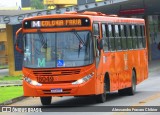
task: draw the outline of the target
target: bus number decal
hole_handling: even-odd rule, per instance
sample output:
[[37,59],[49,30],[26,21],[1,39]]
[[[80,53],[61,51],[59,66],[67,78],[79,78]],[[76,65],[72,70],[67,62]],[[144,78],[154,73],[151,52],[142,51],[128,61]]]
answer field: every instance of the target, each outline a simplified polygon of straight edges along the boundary
[[37,79],[38,82],[41,83],[53,83],[54,79],[53,76],[38,76]]
[[42,59],[42,61],[39,57],[38,60],[38,67],[45,67],[46,63],[45,65],[45,58]]

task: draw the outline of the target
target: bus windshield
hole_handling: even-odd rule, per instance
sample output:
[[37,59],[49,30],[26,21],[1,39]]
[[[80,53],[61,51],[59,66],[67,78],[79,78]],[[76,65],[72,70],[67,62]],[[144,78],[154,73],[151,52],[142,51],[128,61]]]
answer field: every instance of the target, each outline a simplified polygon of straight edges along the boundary
[[93,53],[93,42],[90,31],[71,31],[69,32],[64,32],[48,33],[44,33],[40,32],[36,33],[29,33],[25,34],[24,41],[24,57],[23,66],[29,68],[45,68],[64,67],[75,67],[88,65],[93,63],[94,54]]

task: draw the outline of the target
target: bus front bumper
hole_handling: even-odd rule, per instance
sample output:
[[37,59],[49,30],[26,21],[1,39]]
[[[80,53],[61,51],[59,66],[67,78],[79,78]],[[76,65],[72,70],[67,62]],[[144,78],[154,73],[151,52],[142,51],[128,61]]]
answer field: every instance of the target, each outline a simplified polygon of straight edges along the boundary
[[41,86],[35,86],[28,83],[24,80],[23,79],[23,84],[24,96],[40,97],[45,96],[77,96],[94,95],[96,92],[95,93],[96,89],[95,91],[96,87],[95,89],[95,83],[93,79],[90,80],[85,83],[76,85],[74,84],[69,83],[63,84],[45,84]]

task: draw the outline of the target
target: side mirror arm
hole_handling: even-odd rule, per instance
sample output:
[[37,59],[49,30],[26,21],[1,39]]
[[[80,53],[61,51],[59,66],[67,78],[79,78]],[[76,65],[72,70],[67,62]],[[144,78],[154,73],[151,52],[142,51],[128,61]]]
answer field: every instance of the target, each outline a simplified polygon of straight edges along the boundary
[[16,40],[15,47],[18,52],[23,53],[24,51],[23,50],[19,48],[19,44],[18,41],[19,43],[18,35],[21,31],[22,33],[22,28],[20,28],[16,33]]

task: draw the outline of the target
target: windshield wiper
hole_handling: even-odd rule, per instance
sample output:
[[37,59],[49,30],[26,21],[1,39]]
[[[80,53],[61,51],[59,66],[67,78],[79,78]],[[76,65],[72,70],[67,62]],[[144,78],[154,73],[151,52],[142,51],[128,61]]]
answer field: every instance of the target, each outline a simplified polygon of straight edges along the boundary
[[42,46],[42,47],[46,49],[47,47],[47,39],[44,38],[43,33],[39,30],[38,29],[38,33]]
[[85,44],[83,40],[79,34],[78,35],[77,31],[73,30],[74,35],[75,34],[79,41],[79,47],[78,52],[78,56],[79,58],[81,48],[84,46],[85,46]]
[[76,36],[80,42],[80,44],[81,42],[84,47],[85,45],[85,44],[81,37],[77,32],[78,31],[73,30],[75,31],[73,31]]

